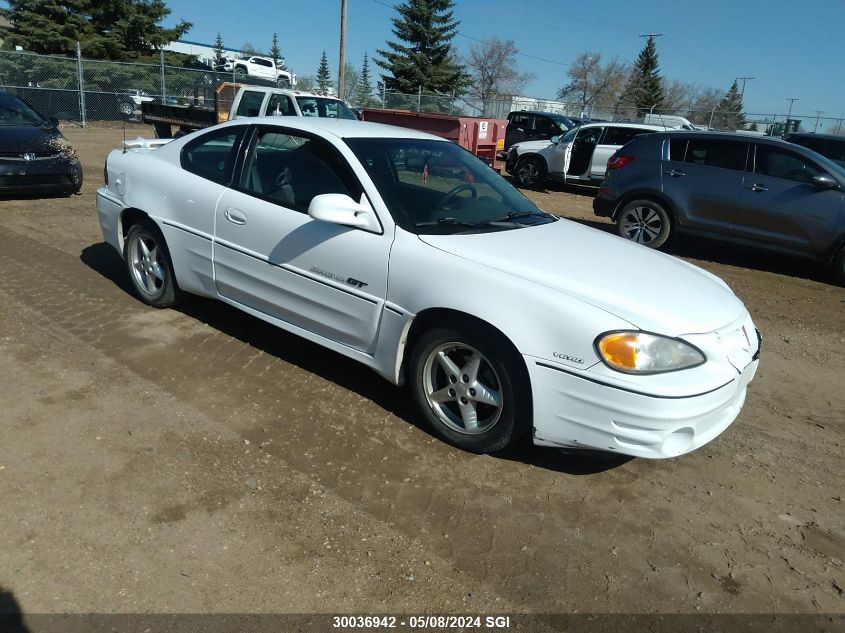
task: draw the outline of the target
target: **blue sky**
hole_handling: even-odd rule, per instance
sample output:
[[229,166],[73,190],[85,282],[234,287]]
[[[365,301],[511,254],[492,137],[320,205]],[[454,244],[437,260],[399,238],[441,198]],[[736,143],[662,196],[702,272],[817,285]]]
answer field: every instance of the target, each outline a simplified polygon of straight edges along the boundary
[[[736,76],[753,76],[744,93],[747,113],[784,113],[788,106],[787,97],[797,97],[793,112],[814,116],[821,109],[826,117],[841,117],[845,111],[845,2],[841,0],[814,0],[806,5],[780,0],[606,0],[598,3],[550,0],[457,0],[455,10],[462,34],[479,40],[494,36],[513,40],[525,56],[519,56],[520,67],[538,76],[526,89],[526,95],[551,98],[566,81],[567,65],[582,51],[596,51],[606,58],[635,59],[644,42],[639,33],[663,32],[657,42],[663,76],[727,90]],[[290,67],[300,75],[313,75],[324,48],[336,78],[339,44],[340,0],[202,0],[164,0],[173,12],[168,22],[181,18],[195,23],[185,39],[212,43],[219,30],[228,46],[239,46],[247,41],[268,49],[274,32],[279,33],[280,47]],[[394,0],[348,0],[347,60],[359,67],[365,51],[372,55],[390,39]],[[459,35],[454,42],[460,53],[466,53],[474,41]],[[556,62],[538,61],[527,54]]]
[[[520,68],[534,72],[538,78],[525,89],[528,95],[552,98],[565,80],[566,65],[581,51],[597,51],[607,58],[635,59],[644,42],[639,33],[664,32],[657,41],[662,73],[667,77],[727,89],[736,76],[756,77],[747,83],[745,98],[746,111],[757,113],[786,112],[788,97],[798,97],[794,111],[808,115],[822,109],[827,117],[840,117],[845,109],[845,82],[842,75],[845,56],[845,5],[842,0],[815,0],[807,5],[775,0],[656,0],[650,1],[608,0],[598,3],[545,0],[457,0],[455,10],[462,34],[481,39],[494,36],[514,40],[521,52],[560,63],[550,63],[520,55]],[[291,67],[300,75],[314,74],[323,48],[327,50],[334,78],[338,69],[340,0],[285,0],[273,2],[206,0],[201,5],[192,0],[166,0],[174,15],[195,23],[187,39],[212,42],[220,30],[227,45],[239,46],[246,41],[268,48],[274,31],[279,33],[281,49]],[[348,0],[347,59],[359,67],[365,50],[372,56],[391,37],[390,18],[395,15],[392,0]],[[454,40],[459,52],[465,53],[474,42],[460,35]]]

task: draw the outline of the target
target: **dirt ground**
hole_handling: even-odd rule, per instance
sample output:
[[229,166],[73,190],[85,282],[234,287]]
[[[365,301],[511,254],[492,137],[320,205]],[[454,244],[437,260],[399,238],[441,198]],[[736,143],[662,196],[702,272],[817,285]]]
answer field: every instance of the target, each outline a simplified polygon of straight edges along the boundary
[[[721,437],[696,452],[670,461],[606,460],[525,446],[497,456],[476,456],[448,447],[420,426],[406,390],[394,388],[363,367],[214,301],[194,299],[178,310],[149,310],[131,295],[120,259],[102,242],[93,202],[107,151],[120,145],[121,129],[67,129],[66,133],[82,156],[86,180],[81,196],[0,202],[0,584],[26,613],[142,612],[735,613],[845,613],[845,511],[842,470],[845,433],[845,293],[815,264],[702,242],[676,241],[668,250],[723,277],[746,303],[764,337],[761,365],[740,417]],[[592,215],[589,195],[553,190],[527,194],[548,211],[608,229]],[[636,270],[607,270],[607,275],[623,275],[636,284]]]

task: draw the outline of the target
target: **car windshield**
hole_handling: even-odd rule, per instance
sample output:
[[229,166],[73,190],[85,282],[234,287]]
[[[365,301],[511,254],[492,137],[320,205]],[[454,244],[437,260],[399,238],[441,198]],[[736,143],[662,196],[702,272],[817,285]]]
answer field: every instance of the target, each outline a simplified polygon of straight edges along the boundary
[[396,222],[403,228],[414,233],[470,233],[521,228],[556,221],[555,217],[543,212],[481,160],[452,142],[423,139],[385,139],[354,138],[345,140],[373,180]]
[[355,114],[340,100],[331,98],[298,96],[296,99],[300,110],[303,116],[357,120]]
[[575,127],[568,131],[559,139],[558,143],[567,143],[572,141],[578,132],[579,128]]
[[0,126],[39,126],[44,124],[45,120],[24,102],[15,96],[6,94],[0,94]]
[[559,116],[549,116],[560,127],[562,132],[572,129],[578,125],[579,123],[567,117],[562,116],[558,115]]

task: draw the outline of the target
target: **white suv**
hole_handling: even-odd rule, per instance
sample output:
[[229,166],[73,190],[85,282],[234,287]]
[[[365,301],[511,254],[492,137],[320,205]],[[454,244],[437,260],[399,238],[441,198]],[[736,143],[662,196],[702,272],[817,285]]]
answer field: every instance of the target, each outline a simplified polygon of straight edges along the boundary
[[294,75],[288,71],[279,69],[275,64],[273,59],[256,56],[234,60],[232,64],[232,69],[236,75],[243,75],[273,81],[286,80],[290,86],[295,85]]
[[527,141],[511,146],[506,161],[506,171],[514,176],[517,183],[523,187],[532,187],[540,185],[547,179],[565,183],[592,186],[599,186],[605,175],[608,160],[615,151],[638,136],[664,130],[665,126],[638,124],[601,122],[582,125],[569,130],[564,135],[541,141]]

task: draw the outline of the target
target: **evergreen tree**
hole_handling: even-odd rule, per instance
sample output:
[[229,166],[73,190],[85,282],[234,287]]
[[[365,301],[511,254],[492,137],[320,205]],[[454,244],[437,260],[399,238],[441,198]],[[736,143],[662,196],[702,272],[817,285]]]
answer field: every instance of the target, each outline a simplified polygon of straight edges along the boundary
[[223,40],[220,32],[218,32],[216,37],[214,51],[214,56],[213,61],[215,69],[221,66],[224,62],[225,55],[224,46]]
[[746,128],[746,122],[743,110],[742,97],[739,90],[736,79],[718,105],[713,120],[714,127],[730,130],[739,130]]
[[403,93],[415,94],[421,87],[423,91],[452,94],[462,92],[468,82],[467,75],[452,48],[452,41],[456,34],[459,22],[453,18],[453,0],[407,0],[396,6],[399,16],[392,19],[392,31],[398,41],[387,41],[387,50],[377,50],[382,59],[376,59],[376,64],[388,72],[384,77],[387,87],[391,90]]
[[85,56],[101,59],[128,60],[149,58],[166,44],[183,36],[192,26],[189,22],[180,21],[172,28],[164,28],[160,23],[172,13],[162,0],[122,0],[118,2],[105,2],[101,0],[7,0],[8,8],[3,12],[12,25],[4,43],[6,47],[20,46],[25,50],[45,54],[73,54],[78,40]]
[[286,70],[286,65],[284,59],[282,58],[280,49],[278,45],[278,38],[277,33],[273,33],[272,44],[270,51],[270,55],[273,60],[277,70]]
[[354,94],[355,104],[361,107],[368,107],[371,101],[372,87],[372,83],[369,66],[368,56],[365,51],[362,68],[358,81],[354,88]]
[[640,53],[632,71],[626,91],[628,100],[636,107],[639,116],[660,109],[664,101],[662,81],[659,73],[658,56],[653,36],[649,36],[646,44]]
[[331,86],[331,77],[326,52],[324,49],[316,76],[318,92],[322,94],[328,94]]

